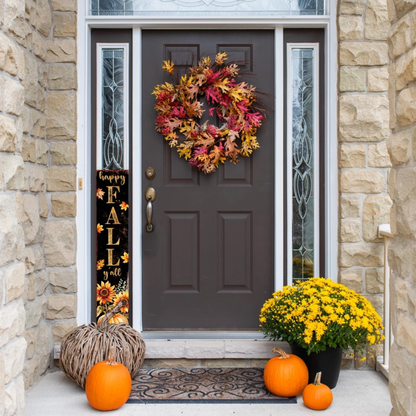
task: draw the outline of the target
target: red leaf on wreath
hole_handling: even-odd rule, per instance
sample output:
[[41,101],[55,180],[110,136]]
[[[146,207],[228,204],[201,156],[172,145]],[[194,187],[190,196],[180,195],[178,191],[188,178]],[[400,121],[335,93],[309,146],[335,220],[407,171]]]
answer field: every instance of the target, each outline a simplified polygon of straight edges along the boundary
[[218,92],[213,89],[210,87],[208,87],[205,92],[208,103],[210,103],[211,100],[213,104],[215,102],[219,103],[219,97]]
[[172,110],[171,114],[174,116],[181,118],[185,118],[186,116],[186,112],[184,108],[185,107],[179,106],[181,107],[176,107]]

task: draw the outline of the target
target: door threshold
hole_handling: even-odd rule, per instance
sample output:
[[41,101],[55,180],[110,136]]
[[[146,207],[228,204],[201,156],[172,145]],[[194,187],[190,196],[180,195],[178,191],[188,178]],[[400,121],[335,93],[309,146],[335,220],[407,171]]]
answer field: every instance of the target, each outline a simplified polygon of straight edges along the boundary
[[142,331],[141,333],[143,340],[194,340],[234,340],[238,339],[241,340],[264,340],[264,337],[262,333],[254,331]]

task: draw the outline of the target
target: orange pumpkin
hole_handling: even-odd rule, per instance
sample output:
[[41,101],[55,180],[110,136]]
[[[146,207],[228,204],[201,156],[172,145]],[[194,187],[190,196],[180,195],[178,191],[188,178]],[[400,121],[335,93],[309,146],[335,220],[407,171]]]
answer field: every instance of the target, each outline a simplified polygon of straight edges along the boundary
[[96,409],[104,411],[117,409],[124,405],[129,397],[131,390],[131,377],[129,372],[124,365],[115,361],[114,352],[114,347],[111,347],[108,361],[102,361],[94,365],[88,374],[85,387],[86,395],[91,406]]
[[327,385],[321,383],[321,372],[317,372],[314,382],[305,387],[302,396],[305,405],[309,408],[315,410],[323,410],[328,408],[332,403],[333,399],[333,395],[330,389]]
[[303,360],[297,356],[292,354],[288,354],[284,351],[278,348],[276,348],[272,351],[281,355],[279,356],[271,358],[267,363],[264,370],[264,381],[267,388],[270,392],[276,395],[286,397],[291,397],[299,395],[307,385],[309,376],[307,367]]
[[[123,315],[118,313],[113,316],[113,317],[109,319],[108,323],[113,324],[123,323],[127,324],[129,323],[127,318]],[[104,317],[104,315],[98,319],[98,323],[99,325],[101,321]]]

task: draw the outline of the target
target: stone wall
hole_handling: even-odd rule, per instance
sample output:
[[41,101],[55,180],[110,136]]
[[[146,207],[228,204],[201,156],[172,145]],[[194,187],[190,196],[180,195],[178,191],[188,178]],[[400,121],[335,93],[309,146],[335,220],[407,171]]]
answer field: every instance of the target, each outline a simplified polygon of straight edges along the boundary
[[391,290],[392,324],[394,340],[390,356],[390,389],[393,407],[391,416],[416,416],[416,4],[414,0],[395,0],[392,2],[394,15],[389,37],[390,73],[390,83],[389,92],[391,108],[391,125],[392,133],[387,141],[390,155],[393,166],[389,176],[389,186],[393,204],[391,215],[391,226],[394,237],[389,254],[389,263],[392,269]]
[[24,415],[24,390],[33,384],[50,366],[53,341],[59,340],[64,332],[75,325],[76,309],[76,231],[75,226],[76,204],[76,52],[76,2],[64,0],[0,0],[0,307],[0,415]]
[[[339,146],[338,160],[339,164],[339,281],[354,290],[366,296],[382,316],[383,310],[383,240],[377,237],[378,225],[390,222],[390,208],[392,203],[388,191],[388,172],[391,165],[388,149],[390,133],[389,116],[390,112],[389,99],[389,32],[391,25],[392,13],[389,9],[387,0],[338,0],[339,74],[339,130],[338,134]],[[369,365],[374,366],[376,354],[371,350],[367,355]],[[364,365],[363,361],[357,360],[355,365]],[[402,157],[399,151],[396,156]]]

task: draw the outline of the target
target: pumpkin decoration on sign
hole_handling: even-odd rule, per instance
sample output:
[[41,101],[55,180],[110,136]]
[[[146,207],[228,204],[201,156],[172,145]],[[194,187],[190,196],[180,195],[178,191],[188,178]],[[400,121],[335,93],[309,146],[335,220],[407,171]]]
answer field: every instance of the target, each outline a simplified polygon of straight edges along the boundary
[[[239,156],[248,157],[256,149],[260,147],[255,134],[265,117],[262,109],[255,103],[258,99],[255,93],[255,87],[244,82],[235,82],[238,75],[239,69],[237,64],[224,65],[228,55],[224,51],[216,55],[214,64],[209,57],[205,57],[196,65],[188,69],[188,73],[182,76],[179,84],[167,83],[156,86],[152,94],[156,95],[157,103],[155,107],[158,114],[156,118],[156,130],[162,134],[171,148],[176,148],[179,156],[189,160],[190,166],[195,166],[207,174],[215,171],[221,163],[228,159],[236,165],[239,161]],[[207,121],[199,123],[204,112],[203,103],[199,100],[201,96],[205,96],[208,105],[212,105],[207,112],[212,117],[216,114],[222,126],[216,126]],[[164,61],[163,70],[173,76],[175,64],[170,61]]]
[[60,362],[60,367],[70,379],[76,382],[80,387],[85,388],[86,379],[91,368],[96,364],[105,360],[109,356],[110,346],[116,346],[115,360],[125,366],[128,370],[132,379],[139,370],[144,360],[145,350],[145,344],[139,332],[124,322],[112,324],[110,323],[113,319],[118,320],[117,315],[120,315],[121,308],[126,305],[126,300],[122,300],[112,309],[104,315],[98,324],[94,322],[88,325],[83,325],[76,328],[64,336],[61,343]]
[[307,385],[309,376],[307,367],[303,360],[297,356],[292,354],[288,354],[280,348],[274,348],[272,352],[280,354],[279,355],[270,359],[267,363],[264,370],[264,381],[267,389],[273,394],[284,397],[292,397],[301,394],[304,389]]
[[315,410],[324,410],[328,408],[332,403],[333,399],[333,395],[330,388],[326,385],[321,383],[321,372],[317,372],[314,382],[306,386],[303,392],[302,397],[304,404],[309,408]]
[[85,390],[88,401],[93,408],[104,411],[113,410],[117,409],[126,403],[130,395],[132,382],[130,374],[127,368],[122,364],[115,361],[114,354],[114,347],[111,346],[108,360],[95,364],[89,372],[86,381]]

